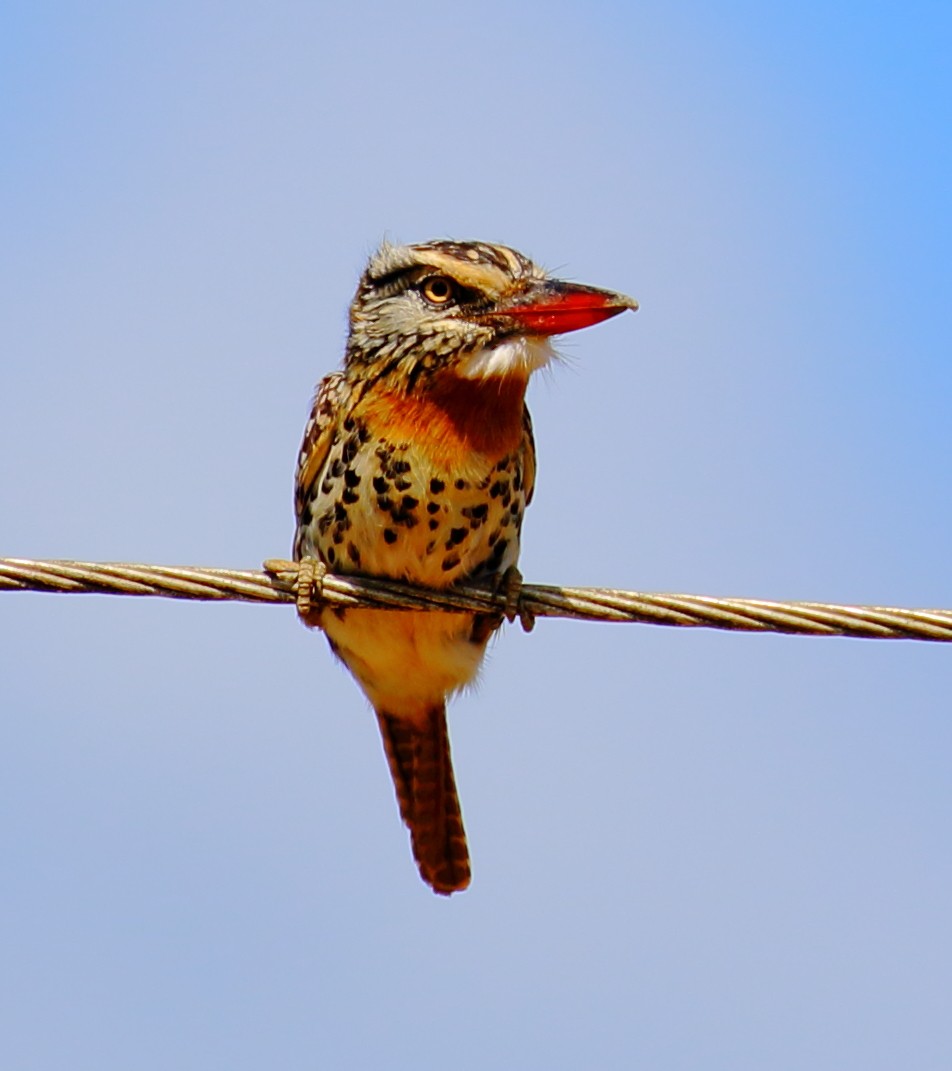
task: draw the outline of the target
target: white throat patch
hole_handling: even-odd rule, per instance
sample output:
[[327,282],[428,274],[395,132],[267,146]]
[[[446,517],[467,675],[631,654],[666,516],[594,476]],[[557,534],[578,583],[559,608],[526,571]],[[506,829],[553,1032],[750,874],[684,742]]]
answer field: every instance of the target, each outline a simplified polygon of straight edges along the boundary
[[504,376],[516,373],[529,374],[545,366],[554,356],[554,351],[547,337],[533,337],[517,336],[476,351],[463,359],[455,370],[462,378],[475,379]]

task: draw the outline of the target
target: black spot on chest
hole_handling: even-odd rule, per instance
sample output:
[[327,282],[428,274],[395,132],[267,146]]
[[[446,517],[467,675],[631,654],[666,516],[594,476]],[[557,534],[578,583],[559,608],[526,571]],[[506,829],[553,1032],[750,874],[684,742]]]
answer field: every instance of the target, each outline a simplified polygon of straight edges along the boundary
[[459,527],[457,528],[451,528],[445,546],[448,550],[457,545],[463,542],[468,534],[468,528]]
[[482,526],[486,521],[488,514],[488,504],[482,503],[471,507],[466,507],[461,510],[462,516],[468,519],[470,529],[475,530]]

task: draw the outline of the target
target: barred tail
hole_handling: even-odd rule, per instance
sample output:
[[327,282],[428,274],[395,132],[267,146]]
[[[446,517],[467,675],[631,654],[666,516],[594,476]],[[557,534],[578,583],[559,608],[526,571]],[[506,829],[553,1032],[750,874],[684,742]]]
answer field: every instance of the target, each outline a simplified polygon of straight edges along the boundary
[[422,877],[437,893],[446,895],[466,888],[470,881],[469,855],[453,773],[444,704],[427,710],[425,722],[421,723],[401,719],[384,711],[376,711],[402,818],[410,832],[413,853]]

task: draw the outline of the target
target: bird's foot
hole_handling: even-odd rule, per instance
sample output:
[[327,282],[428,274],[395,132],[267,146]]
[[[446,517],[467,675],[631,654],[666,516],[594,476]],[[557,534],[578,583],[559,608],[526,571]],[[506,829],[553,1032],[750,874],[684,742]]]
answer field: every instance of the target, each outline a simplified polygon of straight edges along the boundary
[[535,616],[522,599],[523,576],[516,566],[511,566],[500,576],[496,589],[497,594],[504,594],[505,598],[504,616],[510,624],[518,617],[524,632],[531,632],[535,624]]
[[296,606],[299,617],[309,626],[317,626],[323,597],[323,581],[329,569],[326,564],[312,557],[304,557],[298,564],[297,580],[295,584]]

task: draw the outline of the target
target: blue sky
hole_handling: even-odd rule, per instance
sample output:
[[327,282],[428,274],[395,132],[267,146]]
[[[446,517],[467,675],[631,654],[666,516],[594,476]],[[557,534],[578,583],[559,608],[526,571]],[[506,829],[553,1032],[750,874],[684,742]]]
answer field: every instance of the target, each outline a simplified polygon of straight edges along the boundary
[[[15,4],[0,16],[3,392],[0,554],[253,567],[290,547],[292,466],[314,383],[340,360],[347,303],[365,256],[384,235],[408,241],[447,235],[505,241],[570,277],[635,294],[641,311],[564,340],[565,363],[530,388],[541,464],[521,565],[531,581],[952,608],[949,493],[952,18],[942,4],[500,4],[473,9],[437,5]],[[475,872],[471,890],[444,903],[417,881],[373,721],[354,685],[287,608],[8,594],[0,598],[0,1061],[18,1069],[285,1067],[633,1068],[946,1068],[952,1059],[951,651],[939,645],[750,636],[552,621],[498,639],[478,690],[454,703],[450,723]]]

